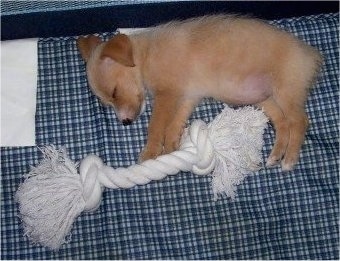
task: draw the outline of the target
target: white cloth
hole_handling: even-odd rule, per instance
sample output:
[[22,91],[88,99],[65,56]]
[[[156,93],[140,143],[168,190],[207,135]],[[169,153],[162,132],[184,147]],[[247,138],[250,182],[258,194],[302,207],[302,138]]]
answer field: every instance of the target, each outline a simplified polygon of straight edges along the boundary
[[1,146],[35,146],[35,121],[36,99],[36,94],[38,65],[37,52],[37,39],[28,39],[5,41],[1,41]]
[[147,28],[119,28],[116,30],[120,33],[128,35],[133,33],[137,33],[137,32],[145,30]]

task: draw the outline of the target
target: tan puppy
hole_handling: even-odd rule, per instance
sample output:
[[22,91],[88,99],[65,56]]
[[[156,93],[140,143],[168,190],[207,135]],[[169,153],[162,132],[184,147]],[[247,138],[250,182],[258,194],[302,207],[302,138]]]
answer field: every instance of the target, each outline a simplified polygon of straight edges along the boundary
[[282,161],[282,170],[291,170],[297,162],[308,124],[308,120],[304,107],[308,92],[323,60],[317,51],[291,35],[259,20],[225,15],[216,15],[169,23],[148,29],[128,36],[120,34],[103,43],[98,37],[79,38],[78,46],[87,66],[88,82],[94,93],[105,103],[113,106],[118,118],[124,124],[131,124],[142,110],[147,89],[154,95],[153,111],[148,130],[148,141],[140,157],[141,161],[156,157],[163,153],[169,153],[178,148],[183,128],[194,107],[205,97],[211,97],[229,104],[240,105],[253,104],[263,109],[272,122],[276,130],[276,140],[266,166],[272,166]]

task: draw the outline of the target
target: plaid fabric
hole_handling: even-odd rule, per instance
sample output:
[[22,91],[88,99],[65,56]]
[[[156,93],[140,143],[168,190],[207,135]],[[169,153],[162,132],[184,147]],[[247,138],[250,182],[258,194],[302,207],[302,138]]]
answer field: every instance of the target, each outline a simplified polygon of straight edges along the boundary
[[[292,32],[320,50],[325,58],[325,65],[316,87],[308,99],[307,109],[311,122],[299,163],[293,172],[283,174],[279,168],[264,169],[247,178],[238,188],[238,194],[234,202],[226,198],[214,202],[210,184],[210,177],[199,177],[189,173],[184,173],[142,186],[129,189],[105,190],[101,207],[94,213],[84,214],[75,221],[69,243],[56,252],[29,243],[22,233],[17,206],[14,202],[13,196],[24,174],[28,172],[31,165],[36,165],[42,156],[36,147],[12,148],[2,148],[1,185],[1,259],[338,259],[339,253],[338,214],[339,210],[338,171],[339,140],[338,125],[339,71],[338,14],[321,15],[280,20],[272,23]],[[109,165],[116,167],[133,165],[146,140],[146,126],[151,113],[149,99],[146,112],[133,124],[125,127],[118,123],[112,110],[102,106],[88,89],[84,65],[76,48],[75,38],[40,39],[39,46],[39,71],[36,122],[36,141],[38,145],[51,144],[67,147],[71,158],[78,161],[90,153],[96,153]],[[224,106],[220,103],[207,99],[193,113],[192,118],[200,118],[207,122],[213,119]],[[275,137],[273,128],[269,125],[264,136],[263,160],[268,156]]]

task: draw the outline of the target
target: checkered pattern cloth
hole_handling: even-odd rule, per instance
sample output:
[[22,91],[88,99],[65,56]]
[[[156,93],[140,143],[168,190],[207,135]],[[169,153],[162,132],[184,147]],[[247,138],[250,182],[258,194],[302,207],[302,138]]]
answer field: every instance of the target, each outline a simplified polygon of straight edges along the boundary
[[[126,189],[106,190],[100,208],[94,213],[83,214],[75,221],[69,243],[56,252],[32,244],[24,237],[13,196],[25,173],[41,159],[42,155],[36,147],[2,148],[1,169],[1,259],[338,259],[339,252],[339,186],[338,172],[339,138],[338,127],[339,69],[338,14],[324,14],[320,15],[279,20],[272,23],[292,33],[320,50],[325,57],[325,65],[317,84],[309,96],[307,108],[311,123],[301,154],[301,158],[295,170],[289,173],[282,173],[280,168],[264,169],[247,178],[238,188],[238,194],[234,202],[226,197],[214,202],[209,177],[199,177],[189,173],[184,173],[142,186]],[[38,145],[54,144],[58,146],[66,146],[72,159],[78,161],[91,153],[97,154],[109,165],[115,167],[126,167],[135,162],[146,140],[146,129],[151,112],[149,99],[146,112],[132,125],[124,126],[118,122],[112,109],[104,107],[90,91],[87,84],[85,68],[76,47],[75,37],[43,39],[39,40],[39,67],[36,124],[36,141]],[[209,123],[221,110],[224,104],[208,99],[203,101],[193,114],[191,119],[202,119]],[[264,136],[263,161],[269,154],[275,137],[273,128],[269,125]],[[113,34],[106,33],[105,38]]]

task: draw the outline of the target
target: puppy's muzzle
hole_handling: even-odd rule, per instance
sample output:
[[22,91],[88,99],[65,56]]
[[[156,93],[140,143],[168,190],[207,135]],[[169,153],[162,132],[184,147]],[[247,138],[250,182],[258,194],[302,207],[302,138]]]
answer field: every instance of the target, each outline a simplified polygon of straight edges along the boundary
[[133,121],[131,119],[127,118],[125,119],[124,120],[123,118],[122,123],[124,126],[131,125]]

